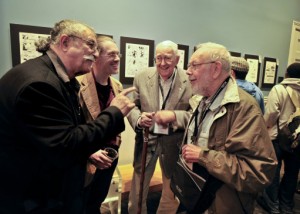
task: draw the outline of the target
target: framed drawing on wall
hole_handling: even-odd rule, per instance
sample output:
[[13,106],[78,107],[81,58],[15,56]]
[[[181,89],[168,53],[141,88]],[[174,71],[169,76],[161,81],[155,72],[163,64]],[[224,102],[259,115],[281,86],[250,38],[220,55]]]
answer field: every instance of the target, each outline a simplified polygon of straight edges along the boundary
[[142,69],[146,67],[153,66],[154,54],[154,40],[141,39],[137,38],[124,37],[120,37],[120,51],[122,55],[122,57],[120,63],[120,81],[124,84],[132,84],[133,82],[134,76]]
[[179,67],[186,70],[187,69],[188,59],[189,50],[189,46],[180,44],[178,44],[178,52],[180,56],[179,61],[177,65]]
[[271,88],[276,84],[277,74],[278,66],[277,59],[268,57],[265,57],[264,60],[263,73],[262,84],[262,88]]
[[10,24],[11,49],[12,57],[12,65],[15,66],[18,64],[22,63],[30,59],[35,58],[41,55],[42,54],[36,51],[35,42],[36,42],[40,39],[49,37],[51,28],[34,26],[15,24]]
[[255,83],[258,87],[259,83],[260,71],[260,66],[261,64],[259,59],[260,59],[258,55],[255,55],[245,54],[244,58],[246,59],[249,65],[249,70],[247,75],[246,78],[247,81]]

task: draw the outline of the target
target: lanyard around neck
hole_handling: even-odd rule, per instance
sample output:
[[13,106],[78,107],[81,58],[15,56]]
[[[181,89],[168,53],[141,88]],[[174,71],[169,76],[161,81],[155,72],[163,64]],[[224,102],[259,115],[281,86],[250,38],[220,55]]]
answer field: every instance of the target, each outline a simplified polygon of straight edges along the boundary
[[[200,126],[203,122],[203,121],[207,114],[209,110],[209,109],[217,97],[227,84],[229,80],[229,76],[222,84],[217,91],[213,96],[210,101],[206,104],[206,100],[204,97],[201,101],[195,110],[193,114],[194,119],[195,123],[193,134],[191,137],[192,143],[195,144],[197,140]],[[200,112],[199,123],[198,121],[199,107],[202,103],[201,114]]]
[[159,82],[159,86],[163,101],[163,103],[161,109],[162,110],[164,110],[166,105],[166,103],[170,95],[171,91],[172,90],[175,76],[175,71],[172,76],[171,84],[166,97],[164,97],[164,95],[163,88],[161,84],[161,80],[160,75],[158,80]]

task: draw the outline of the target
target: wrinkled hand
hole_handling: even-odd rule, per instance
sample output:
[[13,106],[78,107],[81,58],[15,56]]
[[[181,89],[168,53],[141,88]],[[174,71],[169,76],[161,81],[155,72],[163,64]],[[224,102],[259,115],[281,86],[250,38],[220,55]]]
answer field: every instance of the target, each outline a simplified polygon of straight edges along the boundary
[[97,168],[103,170],[101,169],[106,169],[110,167],[111,167],[112,161],[109,157],[106,156],[107,152],[103,150],[98,150],[98,151],[92,154],[89,158],[90,162],[94,164]]
[[182,148],[182,155],[185,161],[188,163],[198,162],[199,161],[199,157],[201,150],[202,149],[198,146],[191,144],[185,144]]
[[135,105],[126,95],[136,90],[136,88],[135,87],[132,87],[125,89],[113,99],[110,105],[110,106],[114,106],[120,109],[120,110],[125,117],[132,109],[133,109]]
[[165,127],[168,127],[168,124],[176,121],[176,116],[174,112],[175,111],[165,110],[160,110],[162,111],[157,111],[154,116],[154,119],[156,123],[161,125]]
[[153,117],[155,113],[156,112],[143,112],[141,115],[140,119],[139,117],[138,125],[141,127],[146,128],[151,126],[153,122]]

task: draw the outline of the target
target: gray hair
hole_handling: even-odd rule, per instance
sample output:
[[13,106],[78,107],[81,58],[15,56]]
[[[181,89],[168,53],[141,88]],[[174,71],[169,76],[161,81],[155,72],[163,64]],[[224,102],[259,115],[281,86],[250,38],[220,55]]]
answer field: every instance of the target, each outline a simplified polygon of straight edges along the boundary
[[226,47],[216,43],[209,42],[205,43],[202,43],[197,45],[196,47],[196,51],[200,49],[203,50],[203,48],[208,55],[210,60],[213,61],[220,61],[222,65],[222,70],[227,71],[225,72],[230,72],[231,68],[230,54]]
[[172,41],[170,40],[166,40],[157,44],[156,49],[160,47],[161,46],[166,46],[171,47],[171,48],[176,56],[179,56],[178,51],[178,45]]
[[81,37],[83,32],[87,29],[93,32],[94,32],[94,29],[87,25],[78,21],[65,19],[55,23],[54,27],[51,29],[49,38],[40,40],[35,43],[37,52],[45,53],[50,48],[50,44],[57,44],[59,43],[59,39],[62,34],[78,36]]

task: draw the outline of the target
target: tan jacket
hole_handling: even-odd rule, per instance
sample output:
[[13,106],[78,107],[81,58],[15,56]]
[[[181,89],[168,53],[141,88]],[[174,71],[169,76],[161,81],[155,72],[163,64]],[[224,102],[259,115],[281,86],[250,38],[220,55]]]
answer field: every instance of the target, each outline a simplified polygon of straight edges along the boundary
[[[173,110],[178,121],[185,121],[178,124],[169,135],[163,135],[157,136],[153,134],[153,125],[150,130],[146,162],[146,166],[148,165],[156,149],[161,149],[160,156],[162,170],[165,176],[169,178],[173,172],[175,167],[176,161],[178,159],[179,149],[177,145],[182,141],[185,127],[183,123],[188,122],[189,114],[187,111],[190,107],[188,102],[192,95],[191,87],[186,74],[184,70],[178,67],[176,76],[174,80],[174,84],[165,108],[167,110]],[[134,98],[136,106],[127,116],[129,122],[136,132],[135,142],[134,157],[133,165],[136,172],[141,173],[142,154],[143,142],[143,136],[142,131],[135,127],[142,112],[154,112],[160,110],[159,103],[159,97],[158,72],[155,66],[150,68],[146,68],[135,76],[133,85],[135,86],[137,90],[134,94]]]
[[[90,73],[77,77],[77,79],[81,85],[79,95],[80,99],[80,103],[86,120],[89,121],[95,120],[103,109],[100,108],[98,95],[97,94],[96,86],[94,78],[91,72]],[[119,94],[123,89],[122,85],[119,81],[112,77],[110,77],[110,84],[112,88],[115,95]],[[96,167],[88,162],[87,167],[87,172],[86,177],[85,186],[88,185],[91,181],[96,170]],[[117,137],[115,144],[119,146],[120,146],[121,142],[121,135],[120,133]]]
[[253,213],[255,197],[258,192],[263,190],[271,181],[275,173],[277,162],[275,152],[268,134],[264,120],[260,110],[252,97],[246,92],[238,88],[236,82],[230,79],[225,92],[220,109],[214,117],[212,125],[209,134],[208,145],[208,149],[200,152],[199,160],[199,164],[207,168],[209,173],[225,183],[221,187],[217,192],[215,200],[209,209],[209,213],[239,213],[244,213],[243,209],[248,213]]

